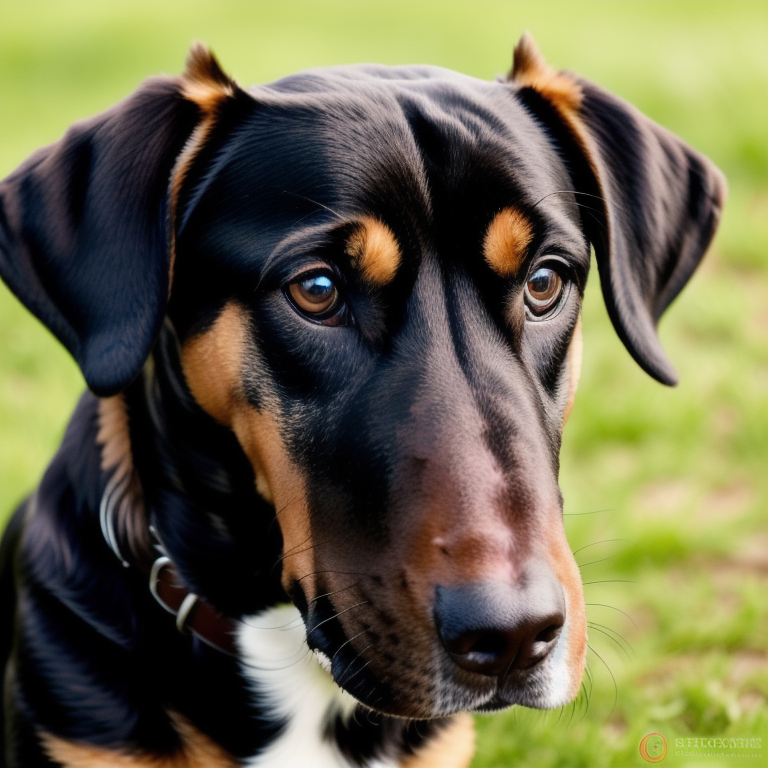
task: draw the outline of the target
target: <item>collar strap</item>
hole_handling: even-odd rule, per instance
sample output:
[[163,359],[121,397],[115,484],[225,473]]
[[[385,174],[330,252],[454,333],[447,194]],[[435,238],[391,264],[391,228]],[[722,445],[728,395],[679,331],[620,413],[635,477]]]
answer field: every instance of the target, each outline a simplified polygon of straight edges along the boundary
[[[149,579],[150,592],[161,606],[176,617],[176,627],[183,634],[191,633],[210,646],[231,656],[238,656],[234,636],[237,622],[219,612],[209,603],[183,586],[174,564],[168,556],[154,527],[150,525],[150,533],[156,541],[155,547],[161,554],[151,564],[144,559],[132,560],[135,564]],[[101,500],[99,513],[101,530],[106,543],[124,567],[128,568],[131,564],[119,547],[114,521],[116,510],[122,500],[128,482],[126,477],[120,478],[115,473],[108,483]]]
[[162,555],[155,560],[149,572],[149,586],[151,594],[164,609],[176,617],[176,627],[183,634],[192,633],[208,645],[231,656],[238,656],[234,640],[235,621],[218,612],[211,604],[182,586],[175,567],[169,557]]

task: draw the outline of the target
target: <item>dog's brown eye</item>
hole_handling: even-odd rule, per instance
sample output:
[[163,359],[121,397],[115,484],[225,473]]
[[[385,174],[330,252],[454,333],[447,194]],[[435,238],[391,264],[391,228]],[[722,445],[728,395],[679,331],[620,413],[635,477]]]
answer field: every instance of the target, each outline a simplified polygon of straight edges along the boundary
[[555,270],[545,267],[540,267],[530,276],[525,289],[526,304],[532,315],[538,318],[542,317],[556,307],[563,295],[564,285],[563,279]]
[[320,273],[301,277],[287,286],[287,292],[291,301],[298,310],[310,319],[320,322],[326,322],[333,317],[341,305],[340,294],[331,277],[325,273]]

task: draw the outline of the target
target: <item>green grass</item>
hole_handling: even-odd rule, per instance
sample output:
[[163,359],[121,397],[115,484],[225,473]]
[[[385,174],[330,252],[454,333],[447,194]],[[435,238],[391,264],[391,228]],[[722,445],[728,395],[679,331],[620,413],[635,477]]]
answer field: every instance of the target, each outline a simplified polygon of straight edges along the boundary
[[[638,370],[614,335],[602,306],[595,274],[586,300],[584,372],[574,412],[565,434],[561,481],[566,498],[567,530],[583,574],[589,608],[592,682],[573,708],[549,713],[521,710],[478,719],[480,736],[475,768],[639,766],[638,742],[649,731],[662,731],[672,745],[665,766],[763,765],[768,747],[768,625],[765,596],[768,579],[768,159],[768,4],[764,2],[273,2],[0,2],[0,173],[7,173],[38,146],[57,139],[72,121],[104,109],[130,92],[145,75],[179,71],[191,39],[209,42],[226,68],[244,83],[263,82],[306,67],[360,61],[432,63],[488,79],[508,68],[513,41],[529,28],[552,64],[574,69],[622,95],[716,161],[730,180],[730,197],[720,233],[707,260],[662,323],[661,336],[683,382],[676,391],[662,388]],[[39,480],[83,383],[78,371],[58,345],[3,289],[0,299],[0,520]],[[676,756],[673,739],[692,736],[763,737],[762,760]]]

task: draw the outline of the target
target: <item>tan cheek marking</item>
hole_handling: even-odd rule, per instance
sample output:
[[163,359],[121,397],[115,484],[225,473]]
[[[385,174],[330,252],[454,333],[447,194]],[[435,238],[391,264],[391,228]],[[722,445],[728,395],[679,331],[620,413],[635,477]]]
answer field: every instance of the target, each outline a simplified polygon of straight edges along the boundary
[[[194,398],[205,411],[223,425],[234,429],[236,417],[240,421],[242,411],[259,416],[246,402],[242,390],[242,378],[248,344],[247,339],[248,318],[245,309],[236,303],[230,303],[224,308],[212,327],[207,331],[185,343],[182,349],[182,365],[187,383]],[[264,462],[256,455],[248,455],[255,470],[257,490],[268,502],[273,502],[273,495],[268,483]]]
[[582,352],[583,348],[581,318],[580,316],[576,324],[567,355],[567,361],[569,376],[569,393],[563,419],[563,428],[571,413],[573,406],[580,376],[582,359]]
[[399,246],[393,233],[385,224],[371,217],[363,217],[347,243],[347,253],[353,259],[353,264],[362,274],[364,281],[380,286],[385,285],[392,281],[401,262],[401,254]]
[[218,421],[233,430],[254,471],[257,492],[267,501],[275,506],[284,546],[283,580],[288,586],[294,578],[313,572],[313,550],[304,479],[287,454],[274,415],[268,412],[269,403],[262,412],[256,410],[245,399],[241,382],[244,370],[250,359],[258,360],[258,353],[248,335],[248,317],[244,308],[236,303],[230,303],[224,308],[211,329],[185,343],[182,350],[182,365],[187,382],[194,397],[201,407]]
[[567,668],[572,672],[570,696],[575,697],[578,692],[586,662],[587,639],[586,616],[581,575],[566,538],[562,523],[558,521],[555,525],[551,526],[548,548],[554,573],[562,585],[565,593],[567,618],[569,628],[568,647],[568,659]]
[[235,302],[226,305],[210,329],[186,342],[182,349],[182,365],[187,383],[194,397],[203,409],[223,425],[231,426],[234,405],[243,399],[241,380],[245,356],[248,319],[245,309]]
[[248,336],[248,317],[244,307],[231,302],[224,308],[211,329],[185,343],[182,350],[182,365],[187,382],[194,397],[201,407],[218,421],[233,430],[254,470],[257,491],[266,500],[274,505],[284,542],[284,580],[290,581],[291,577],[311,572],[313,554],[304,478],[290,459],[283,443],[275,416],[267,411],[259,412],[246,401],[242,388],[242,374],[249,358],[257,359],[257,352]]
[[44,750],[51,759],[65,768],[235,768],[240,764],[208,737],[197,730],[184,719],[178,716],[173,716],[174,723],[184,746],[177,754],[166,756],[140,756],[113,751],[66,741],[43,732],[40,737]]
[[[314,572],[314,548],[308,510],[305,479],[287,454],[276,423],[271,415],[259,413],[244,405],[236,409],[233,418],[233,429],[255,471],[257,479],[257,489],[262,496],[276,506],[276,517],[283,539],[283,584],[288,588],[294,580]],[[303,585],[310,595],[313,590],[313,580],[304,580]]]
[[528,247],[533,237],[533,225],[517,208],[511,207],[503,210],[496,215],[489,226],[484,240],[483,249],[485,260],[500,277],[508,277],[517,273],[524,261]]
[[401,764],[401,768],[467,768],[470,764],[475,751],[475,738],[474,721],[470,715],[464,713],[454,717],[453,722],[431,740],[413,756],[405,758]]

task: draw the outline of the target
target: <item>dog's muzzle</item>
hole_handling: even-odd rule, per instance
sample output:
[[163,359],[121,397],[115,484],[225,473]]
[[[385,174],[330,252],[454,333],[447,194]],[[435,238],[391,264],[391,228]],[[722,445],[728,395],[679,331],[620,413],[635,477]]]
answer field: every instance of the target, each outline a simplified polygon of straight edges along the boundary
[[435,621],[440,641],[455,664],[463,670],[491,677],[502,677],[511,672],[529,670],[544,660],[554,647],[565,622],[565,601],[561,585],[544,562],[529,563],[521,579],[515,584],[498,581],[485,581],[459,586],[437,586],[434,610]]

